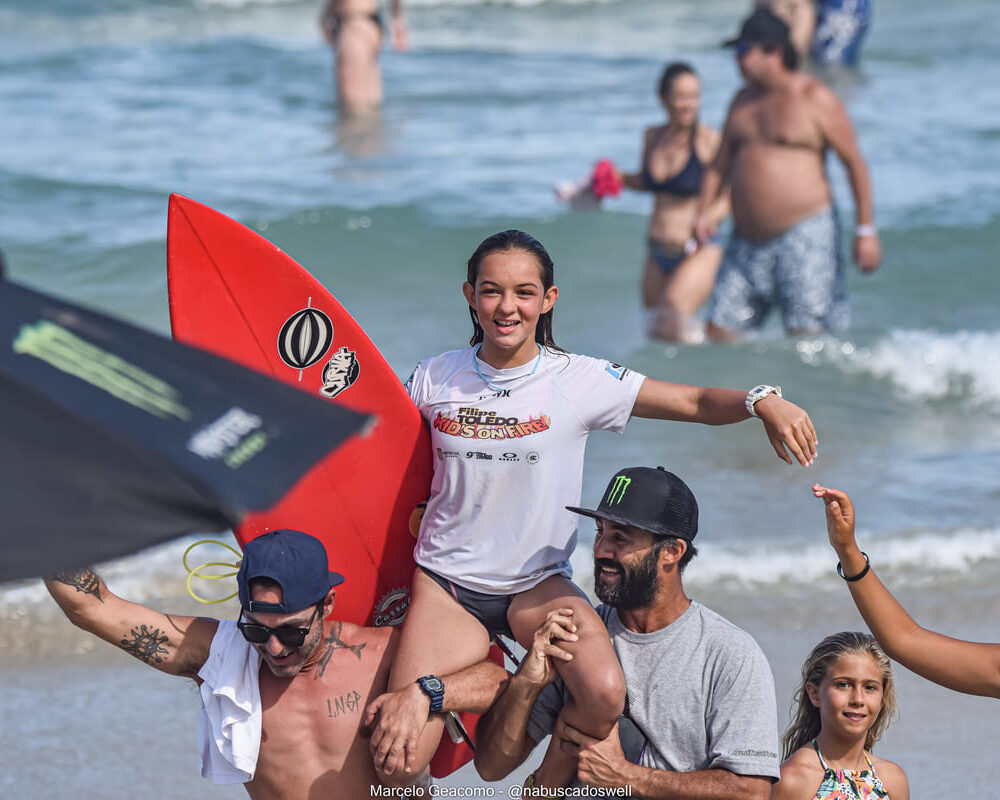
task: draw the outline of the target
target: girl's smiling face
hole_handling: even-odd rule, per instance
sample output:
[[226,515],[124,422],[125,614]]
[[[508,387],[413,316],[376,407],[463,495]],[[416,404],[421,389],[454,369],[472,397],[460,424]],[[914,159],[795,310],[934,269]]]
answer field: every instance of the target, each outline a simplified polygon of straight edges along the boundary
[[846,654],[840,656],[830,666],[820,684],[806,683],[806,689],[810,700],[820,711],[822,727],[824,731],[863,736],[875,722],[883,704],[883,685],[882,672],[874,658],[869,655]]
[[463,292],[470,307],[474,310],[483,329],[484,340],[478,356],[495,368],[514,367],[526,363],[537,355],[536,333],[539,317],[551,310],[558,295],[557,287],[544,288],[541,266],[534,255],[522,249],[490,253],[483,258],[479,266],[475,286],[467,282],[463,286]]

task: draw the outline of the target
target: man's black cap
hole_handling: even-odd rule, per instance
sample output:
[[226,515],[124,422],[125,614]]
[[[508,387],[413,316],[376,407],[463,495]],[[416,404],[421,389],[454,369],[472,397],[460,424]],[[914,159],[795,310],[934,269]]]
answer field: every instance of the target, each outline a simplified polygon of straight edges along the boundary
[[757,8],[743,23],[738,36],[723,42],[723,46],[728,47],[741,44],[766,46],[771,45],[783,46],[791,44],[789,26],[782,19],[766,8]]
[[668,536],[693,541],[698,529],[698,505],[693,493],[679,477],[663,468],[635,467],[621,470],[611,480],[596,510],[567,506],[568,510],[587,516],[641,529],[660,536]]

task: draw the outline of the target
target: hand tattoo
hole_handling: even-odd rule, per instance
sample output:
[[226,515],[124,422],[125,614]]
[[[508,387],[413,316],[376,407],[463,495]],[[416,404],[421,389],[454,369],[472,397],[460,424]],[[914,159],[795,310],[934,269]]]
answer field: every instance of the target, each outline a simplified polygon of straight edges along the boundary
[[342,627],[342,622],[337,621],[332,624],[330,632],[323,643],[326,647],[321,659],[314,679],[318,679],[322,676],[329,661],[334,651],[341,649],[347,649],[354,653],[360,661],[361,657],[361,652],[367,643],[363,642],[357,645],[349,645],[340,638]]
[[103,602],[100,592],[100,580],[91,568],[78,569],[80,570],[58,572],[51,576],[51,580],[74,587],[79,593],[90,594],[96,597],[99,601]]
[[132,639],[125,638],[121,640],[120,644],[125,651],[148,664],[155,662],[160,663],[163,659],[159,656],[168,654],[168,649],[162,646],[168,641],[167,635],[161,635],[158,628],[149,629],[144,623],[140,628],[133,628],[131,632]]

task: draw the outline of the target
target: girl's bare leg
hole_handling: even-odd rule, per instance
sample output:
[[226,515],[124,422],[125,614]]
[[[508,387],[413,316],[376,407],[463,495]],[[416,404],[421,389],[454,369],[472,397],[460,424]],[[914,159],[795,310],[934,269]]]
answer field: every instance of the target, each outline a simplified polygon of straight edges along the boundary
[[[574,642],[564,642],[559,645],[574,655],[573,661],[555,663],[556,668],[573,697],[560,714],[565,722],[595,738],[604,739],[609,735],[623,710],[625,698],[625,680],[605,626],[582,591],[563,576],[552,576],[532,589],[515,596],[508,612],[508,620],[515,636],[521,645],[530,647],[534,633],[549,611],[561,608],[571,608],[579,639]],[[576,775],[576,756],[563,752],[554,738],[546,756],[546,784],[552,787],[567,785]]]
[[[395,692],[409,686],[419,678],[428,675],[444,676],[485,660],[489,649],[489,636],[481,623],[421,569],[417,567],[412,584],[412,601],[402,628],[400,640],[389,678],[388,691]],[[409,774],[398,768],[389,775],[379,768],[387,753],[375,753],[375,764],[381,780],[388,785],[409,785],[421,776],[437,749],[444,726],[443,715],[433,713],[419,738],[416,750],[416,766]]]

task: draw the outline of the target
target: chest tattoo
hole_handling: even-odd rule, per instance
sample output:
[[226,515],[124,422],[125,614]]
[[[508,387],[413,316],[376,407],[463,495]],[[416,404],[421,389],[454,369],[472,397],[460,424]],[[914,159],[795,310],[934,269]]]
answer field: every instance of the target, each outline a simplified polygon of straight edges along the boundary
[[329,633],[323,643],[324,649],[314,680],[322,677],[332,655],[336,650],[345,649],[349,650],[355,654],[360,661],[361,657],[361,652],[368,642],[364,642],[354,645],[350,645],[344,642],[340,637],[342,627],[342,623],[338,621],[333,624]]
[[328,717],[336,719],[348,713],[358,713],[361,709],[361,696],[356,690],[352,690],[337,698],[327,700],[328,712]]

